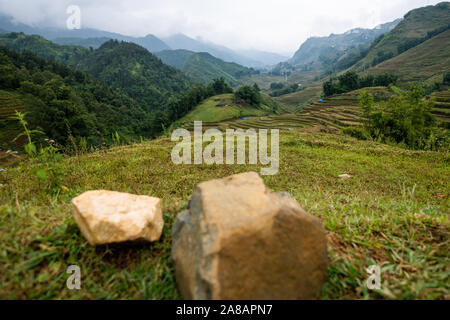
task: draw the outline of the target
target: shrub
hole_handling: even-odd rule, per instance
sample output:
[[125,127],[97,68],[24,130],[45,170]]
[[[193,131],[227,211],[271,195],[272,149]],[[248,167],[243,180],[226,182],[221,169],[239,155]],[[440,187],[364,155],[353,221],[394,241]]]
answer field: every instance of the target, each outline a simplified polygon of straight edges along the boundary
[[[360,105],[364,110],[364,131],[367,136],[375,140],[386,143],[392,142],[402,144],[412,149],[431,150],[436,150],[447,147],[449,139],[448,131],[444,131],[438,127],[435,117],[431,113],[434,107],[434,100],[423,100],[424,90],[421,86],[414,83],[409,90],[402,94],[391,97],[387,103],[377,107],[373,106],[373,100],[368,93],[363,92],[360,96]],[[349,130],[349,133],[357,134],[350,130]]]
[[260,92],[253,87],[251,86],[243,86],[235,92],[235,96],[236,100],[240,100],[253,106],[258,106],[260,105],[262,100]]

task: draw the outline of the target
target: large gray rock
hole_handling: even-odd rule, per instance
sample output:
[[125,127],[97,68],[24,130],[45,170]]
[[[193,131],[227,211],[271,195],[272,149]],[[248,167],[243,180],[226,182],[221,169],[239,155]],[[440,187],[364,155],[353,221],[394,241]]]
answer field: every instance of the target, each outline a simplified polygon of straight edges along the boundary
[[188,210],[180,213],[177,217],[172,232],[173,241],[172,254],[175,265],[177,284],[184,299],[312,299],[317,298],[326,279],[328,263],[326,234],[318,218],[312,216],[306,213],[295,200],[286,193],[274,193],[266,188],[261,178],[255,173],[244,173],[219,180],[215,180],[199,184],[191,199]]
[[161,202],[159,198],[148,197],[110,191],[89,191],[72,200],[74,211],[74,216],[82,234],[91,245],[101,245],[115,243],[134,241],[158,241],[161,235],[164,223],[162,215]]

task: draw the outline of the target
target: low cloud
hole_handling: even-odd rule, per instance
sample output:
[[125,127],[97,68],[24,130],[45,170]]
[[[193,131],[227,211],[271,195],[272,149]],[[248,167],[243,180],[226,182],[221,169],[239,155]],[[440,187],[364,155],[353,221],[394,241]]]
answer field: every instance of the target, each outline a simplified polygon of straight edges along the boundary
[[331,33],[342,33],[352,28],[361,27],[372,28],[379,24],[391,21],[401,17],[411,9],[427,5],[433,5],[442,1],[436,0],[392,0],[388,2],[384,0],[344,0],[340,1],[328,0],[305,1],[301,0],[213,0],[93,0],[60,1],[48,0],[0,0],[0,12],[13,16],[19,22],[34,25],[64,27],[66,18],[66,8],[71,4],[81,6],[83,27],[90,27],[129,35],[142,36],[151,33],[161,37],[180,32],[192,37],[198,37],[236,49],[255,49],[286,53],[295,51],[301,43],[311,36],[325,36]]

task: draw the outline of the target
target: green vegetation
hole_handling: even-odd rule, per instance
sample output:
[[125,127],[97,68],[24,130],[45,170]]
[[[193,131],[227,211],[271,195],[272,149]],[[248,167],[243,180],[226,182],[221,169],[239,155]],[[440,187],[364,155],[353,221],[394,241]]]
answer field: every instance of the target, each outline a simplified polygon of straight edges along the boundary
[[450,72],[450,30],[440,34],[425,42],[393,58],[367,70],[367,74],[378,75],[386,73],[395,73],[399,78],[398,83],[403,87],[407,87],[408,83],[413,81],[415,82],[419,81],[425,84],[432,84],[437,81],[441,82],[445,73]]
[[[154,141],[65,158],[61,161],[25,163],[0,173],[0,235],[1,247],[0,298],[9,299],[163,299],[181,298],[176,288],[172,261],[170,257],[172,224],[177,213],[186,208],[189,197],[198,183],[211,179],[225,177],[235,173],[260,170],[259,166],[248,165],[216,166],[175,166],[169,158],[174,144],[167,139],[159,139]],[[280,174],[263,178],[267,186],[276,191],[286,190],[291,193],[308,212],[320,218],[328,232],[330,265],[329,278],[322,292],[322,299],[444,299],[449,295],[448,272],[448,251],[449,225],[448,221],[449,159],[446,153],[412,151],[338,135],[289,132],[282,132],[280,139]],[[161,242],[147,245],[90,247],[80,234],[72,214],[70,201],[74,197],[91,189],[106,189],[162,197],[165,225]],[[366,289],[367,267],[376,263],[382,267],[382,290],[370,292]],[[82,290],[71,290],[66,289],[66,268],[72,264],[80,265],[82,272]],[[31,172],[37,168],[54,169],[55,174],[42,179]],[[337,176],[343,173],[349,173],[354,178],[341,180]],[[49,187],[53,180],[54,188]]]
[[360,77],[355,71],[349,71],[342,75],[337,78],[337,82],[332,78],[328,81],[323,83],[323,90],[326,97],[336,94],[344,93],[367,87],[382,86],[388,86],[396,83],[398,76],[391,74],[384,74],[375,76],[369,75],[365,77]]
[[297,84],[291,84],[291,85],[284,87],[284,85],[280,88],[282,89],[275,90],[271,93],[270,94],[271,97],[277,97],[288,94],[294,93],[305,89]]
[[262,101],[262,99],[259,87],[255,84],[252,88],[252,86],[244,86],[238,89],[235,93],[235,98],[238,102],[242,102],[250,105],[254,107],[259,107]]
[[167,109],[158,113],[155,118],[155,122],[151,125],[158,128],[163,131],[178,120],[182,118],[195,108],[198,104],[209,97],[226,93],[231,93],[234,91],[228,85],[223,78],[215,80],[206,87],[200,84],[194,86],[188,91],[177,98],[170,99],[167,105]]
[[414,85],[410,90],[400,95],[394,95],[385,103],[380,103],[376,108],[373,96],[367,92],[362,92],[359,98],[361,106],[363,110],[363,120],[364,126],[361,130],[347,129],[344,133],[350,134],[358,138],[362,138],[367,137],[376,141],[387,143],[393,143],[402,144],[412,149],[432,150],[447,149],[450,145],[450,136],[448,131],[437,128],[436,118],[431,114],[434,107],[434,100],[423,101],[424,90],[419,85]]
[[444,85],[450,86],[450,72],[447,72],[444,77],[443,82]]
[[79,59],[72,67],[85,71],[92,75],[99,80],[107,84],[113,88],[119,88],[135,99],[143,104],[148,111],[162,108],[168,98],[175,94],[180,93],[188,89],[191,83],[188,80],[182,73],[171,67],[164,65],[160,60],[143,48],[133,43],[120,42],[111,40],[102,45],[99,49],[95,50],[90,54]]
[[86,49],[82,47],[58,45],[38,36],[28,36],[21,33],[13,33],[0,36],[0,44],[21,52],[30,51],[45,59],[50,59],[68,66],[75,70],[87,72],[98,80],[108,85],[114,89],[118,88],[142,104],[142,108],[148,111],[162,108],[169,97],[187,90],[190,86],[189,79],[179,71],[164,64],[157,58],[145,49],[133,43],[121,42],[111,40],[105,43],[98,49],[94,50]]
[[18,53],[5,47],[0,47],[0,101],[2,101],[0,120],[7,122],[6,127],[1,129],[6,139],[2,140],[2,144],[11,142],[17,134],[19,129],[15,124],[9,125],[8,117],[14,115],[15,111],[25,110],[29,113],[27,120],[32,130],[39,129],[45,133],[35,143],[41,143],[46,138],[53,139],[64,145],[68,144],[73,136],[77,140],[86,139],[89,145],[98,145],[109,142],[111,134],[117,132],[126,140],[142,136],[151,136],[154,132],[145,124],[151,118],[134,100],[119,91],[114,91],[86,74],[79,71],[74,71],[67,67],[53,62],[48,62],[29,52]]
[[286,106],[287,109],[291,112],[296,112],[300,108],[314,101],[317,101],[322,93],[322,87],[308,87],[303,90],[293,93],[281,96],[276,98],[276,100]]
[[233,87],[237,86],[240,79],[246,76],[250,76],[260,73],[253,69],[242,66],[238,64],[224,61],[215,57],[208,53],[196,53],[185,50],[168,50],[155,54],[165,63],[175,67],[182,71],[196,83],[208,84],[215,79],[220,78],[224,78],[227,83]]
[[404,18],[393,30],[386,34],[380,39],[376,43],[370,50],[365,57],[354,66],[356,70],[361,71],[369,69],[370,67],[397,56],[406,50],[410,49],[431,37],[435,36],[448,28],[449,23],[448,18],[450,14],[450,3],[443,2],[434,6],[429,6],[413,10],[406,14]]

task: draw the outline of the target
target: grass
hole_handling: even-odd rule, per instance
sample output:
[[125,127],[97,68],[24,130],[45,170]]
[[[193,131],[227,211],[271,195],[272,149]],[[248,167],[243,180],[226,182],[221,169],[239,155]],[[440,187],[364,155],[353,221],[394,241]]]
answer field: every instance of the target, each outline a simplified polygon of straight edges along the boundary
[[314,100],[318,100],[322,92],[322,87],[310,87],[303,90],[293,93],[281,96],[275,99],[275,100],[289,107],[295,111],[298,107],[306,104]]
[[[234,101],[234,94],[223,94],[216,96],[207,99],[199,105],[192,111],[176,123],[178,126],[186,124],[190,124],[194,121],[202,121],[208,123],[215,123],[236,118],[252,116],[264,116],[273,113],[271,108],[264,104],[259,108],[243,105],[237,105]],[[223,106],[218,106],[219,103]],[[266,96],[265,99],[269,99]]]
[[[170,253],[172,224],[177,213],[186,208],[188,199],[199,182],[247,171],[259,171],[259,166],[242,165],[222,166],[191,165],[177,166],[170,161],[170,154],[174,143],[165,138],[136,145],[117,147],[75,157],[67,157],[56,163],[25,163],[0,173],[0,298],[6,299],[180,299],[176,286]],[[330,265],[329,278],[322,292],[322,299],[450,299],[449,270],[449,193],[450,158],[448,153],[418,152],[332,134],[282,131],[280,138],[280,171],[278,175],[263,177],[267,186],[276,191],[289,191],[308,212],[320,218],[328,232]],[[165,224],[162,239],[154,244],[92,247],[82,238],[73,218],[70,200],[86,190],[105,189],[160,197],[163,202]],[[67,265],[79,264],[82,274],[82,290],[69,291],[65,286]],[[365,284],[367,277],[365,270],[371,264],[380,264],[382,289],[378,291],[367,291]],[[32,173],[37,166],[53,173],[47,180],[41,180]],[[343,172],[352,175],[351,179],[338,179]]]

